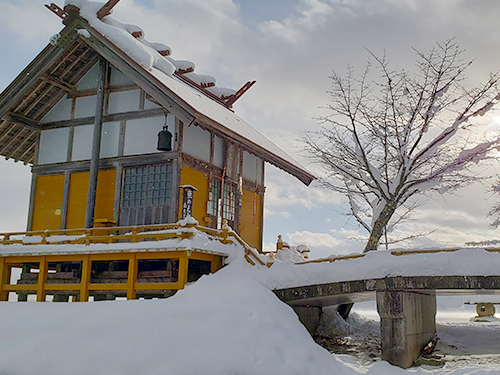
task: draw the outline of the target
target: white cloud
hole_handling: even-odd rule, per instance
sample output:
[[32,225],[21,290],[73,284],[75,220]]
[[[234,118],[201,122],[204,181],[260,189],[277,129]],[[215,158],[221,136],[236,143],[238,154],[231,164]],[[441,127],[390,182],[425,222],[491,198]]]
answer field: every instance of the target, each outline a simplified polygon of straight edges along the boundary
[[342,228],[338,229],[332,229],[329,231],[335,234],[343,236],[347,238],[357,238],[368,235],[366,231],[360,232],[360,231],[356,229],[351,229]]
[[300,231],[302,232],[286,233],[291,243],[296,244],[304,244],[310,247],[329,247],[333,248],[340,244],[339,240],[327,233],[315,233],[308,231]]
[[332,7],[328,4],[322,1],[316,0],[303,0],[298,10],[298,15],[289,17],[282,22],[271,20],[264,22],[260,25],[260,30],[265,34],[269,34],[277,37],[282,41],[298,46],[303,43],[309,31],[316,28],[320,25],[324,24],[328,19],[328,15],[332,14]]
[[276,212],[272,210],[271,210],[267,207],[265,207],[264,210],[264,214],[265,218],[267,216],[272,216],[276,214]]
[[264,213],[265,217],[270,216],[280,215],[286,219],[290,218],[292,215],[293,214],[287,211],[279,211],[271,210],[267,207],[264,208]]
[[[477,58],[471,70],[471,79],[486,78],[488,71],[498,71],[497,45],[500,39],[497,17],[500,11],[500,2],[489,0],[479,2],[420,0],[303,0],[293,9],[295,2],[290,2],[290,9],[279,19],[262,23],[260,30],[244,27],[242,9],[230,0],[154,0],[150,7],[138,0],[123,0],[115,8],[114,16],[121,21],[139,25],[145,30],[147,40],[165,43],[173,49],[173,58],[192,60],[196,65],[196,73],[214,75],[221,86],[239,88],[245,81],[256,79],[258,83],[235,104],[235,112],[303,163],[307,164],[308,160],[299,156],[295,139],[300,138],[302,131],[315,129],[318,122],[312,118],[324,112],[320,107],[328,104],[329,75],[333,69],[343,73],[347,62],[361,69],[368,56],[366,48],[380,55],[385,49],[394,67],[412,68],[415,56],[411,47],[426,51],[435,42],[455,35],[467,52],[466,58]],[[436,200],[423,207],[418,218],[411,225],[399,229],[401,234],[443,228],[427,238],[418,240],[417,247],[432,244],[460,244],[464,241],[495,237],[495,232],[486,230],[488,222],[485,218],[489,204],[484,198],[484,190],[474,188],[464,192],[462,196]],[[59,18],[43,7],[43,0],[0,0],[2,9],[0,13],[0,31],[4,37],[0,72],[4,73],[13,66],[18,73],[43,47],[51,35],[63,27]],[[343,198],[338,194],[314,186],[306,187],[291,176],[272,167],[267,169],[266,216],[277,216],[294,212],[287,223],[298,217],[305,222],[324,222],[315,211],[330,206],[334,212],[342,204]],[[357,232],[342,228],[318,235],[308,232],[325,254],[334,245],[334,252],[343,253],[361,245],[345,239]],[[21,198],[27,200],[28,192],[14,196],[13,187],[2,180],[1,188],[4,196],[11,196],[7,203]],[[2,204],[2,218],[16,216],[14,210],[26,214],[19,203]],[[28,61],[7,43],[20,43],[32,49]],[[4,176],[6,167],[1,162],[0,169]],[[29,188],[29,182],[18,182],[24,187]],[[332,223],[339,220],[328,213]],[[269,233],[279,232],[267,227]],[[305,237],[306,232],[298,230]]]
[[336,255],[344,255],[354,253],[358,253],[362,250],[363,246],[359,243],[355,241],[351,241],[346,238],[341,236],[337,237],[328,233],[305,231],[298,231],[296,232],[286,234],[286,241],[292,246],[296,246],[300,244],[306,245],[311,250],[310,257],[312,259],[321,258]]
[[4,37],[8,35],[18,42],[25,44],[34,42],[35,41],[48,43],[50,36],[62,29],[61,19],[44,7],[45,1],[37,0],[18,0],[14,2],[4,0],[1,5],[0,20],[0,32]]
[[318,186],[314,183],[309,186],[304,185],[291,176],[278,169],[268,166],[266,176],[267,177],[265,202],[267,207],[301,206],[310,209],[326,205],[336,206],[342,202],[342,196],[335,192]]
[[263,243],[263,251],[265,252],[269,252],[276,251],[276,243]]
[[289,212],[285,211],[280,211],[279,214],[285,218],[287,219],[291,217],[293,215]]

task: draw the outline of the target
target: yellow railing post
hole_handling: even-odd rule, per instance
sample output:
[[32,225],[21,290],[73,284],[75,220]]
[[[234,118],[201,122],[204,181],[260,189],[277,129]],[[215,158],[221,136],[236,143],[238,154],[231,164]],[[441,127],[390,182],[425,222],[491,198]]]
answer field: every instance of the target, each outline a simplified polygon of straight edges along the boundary
[[180,257],[179,258],[178,282],[180,286],[181,290],[187,284],[188,276],[188,261],[189,261],[187,251],[184,251]]
[[80,287],[80,294],[79,301],[82,302],[87,302],[89,297],[89,288],[91,272],[90,259],[89,255],[87,254],[88,255],[84,255],[82,262],[82,269]]
[[130,258],[129,261],[128,269],[127,292],[127,298],[128,300],[135,299],[136,297],[136,289],[137,273],[137,262],[136,255],[137,254],[133,253]]
[[134,226],[132,230],[131,241],[133,243],[139,242],[138,241],[137,235],[139,230],[138,227]]
[[39,261],[39,270],[37,286],[36,290],[37,292],[37,302],[43,302],[46,300],[45,289],[45,285],[47,278],[48,269],[48,265],[45,257],[41,257]]
[[5,260],[2,256],[0,259],[0,301],[7,301],[6,294],[4,290],[4,285],[6,281],[5,270]]
[[220,267],[217,261],[217,259],[213,259],[210,261],[211,267],[210,273],[211,271],[211,273],[215,273]]

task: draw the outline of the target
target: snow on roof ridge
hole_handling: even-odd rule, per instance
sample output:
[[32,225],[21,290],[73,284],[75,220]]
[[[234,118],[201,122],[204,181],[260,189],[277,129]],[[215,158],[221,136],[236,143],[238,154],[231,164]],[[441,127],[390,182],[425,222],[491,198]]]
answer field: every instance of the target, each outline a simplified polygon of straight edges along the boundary
[[85,0],[65,0],[65,6],[71,5],[80,9],[80,16],[89,22],[90,26],[94,28],[120,48],[135,61],[148,70],[155,68],[170,76],[176,73],[183,74],[188,78],[203,88],[211,88],[210,93],[221,99],[227,98],[232,95],[236,94],[236,90],[215,87],[216,81],[214,77],[207,75],[201,75],[193,73],[195,66],[193,62],[185,60],[175,60],[170,57],[172,50],[163,43],[151,42],[145,39],[145,33],[143,29],[135,25],[121,23],[109,15],[99,20],[97,14],[104,4]]
[[[102,22],[97,16],[98,11],[102,8],[103,4],[85,0],[66,0],[65,5],[71,5],[78,8],[81,17],[87,21],[90,26],[119,48],[153,77],[176,95],[199,114],[219,124],[230,132],[234,133],[247,139],[260,150],[270,154],[270,158],[264,156],[265,160],[290,173],[308,185],[314,177],[309,171],[284,151],[236,115],[225,105],[223,101],[238,93],[234,90],[215,86],[215,78],[194,74],[190,78],[184,76],[194,71],[195,64],[184,60],[174,60],[169,56],[171,52],[170,48],[161,43],[151,43],[145,39],[143,31],[136,39],[130,32],[142,30],[134,26],[124,26],[109,15],[104,17]],[[194,89],[187,80],[199,85],[199,90]],[[284,161],[285,167],[279,164]]]

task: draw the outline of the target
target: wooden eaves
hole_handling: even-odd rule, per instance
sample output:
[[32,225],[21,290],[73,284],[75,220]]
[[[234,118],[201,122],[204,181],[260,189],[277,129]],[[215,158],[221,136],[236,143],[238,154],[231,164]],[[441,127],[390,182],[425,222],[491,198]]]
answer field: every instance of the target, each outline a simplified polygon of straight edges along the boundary
[[81,18],[79,26],[88,30],[92,37],[90,38],[81,38],[86,42],[95,50],[119,70],[123,73],[130,76],[139,87],[154,97],[163,107],[177,116],[186,124],[190,124],[194,122],[205,124],[209,124],[212,128],[216,129],[243,148],[281,169],[293,175],[305,184],[308,185],[316,178],[302,168],[287,161],[255,144],[250,143],[249,140],[241,135],[231,131],[226,127],[216,122],[200,113],[179,97],[154,76],[144,69],[120,49],[90,26]]
[[[55,45],[48,45],[4,91],[0,96],[0,155],[27,163],[33,162],[35,144],[40,130],[47,127],[38,122],[64,95],[73,93],[78,79],[102,56],[123,73],[131,78],[139,87],[150,95],[164,108],[175,115],[186,124],[199,123],[208,125],[248,151],[291,174],[307,185],[315,178],[304,169],[254,143],[194,109],[191,105],[177,95],[156,77],[137,63],[125,53],[97,31],[88,25],[88,22],[78,16],[65,17],[66,27],[59,33],[66,41],[66,47]],[[87,59],[85,66],[81,66],[76,74],[61,77],[51,73],[68,55],[74,62],[82,63],[78,59]],[[38,104],[30,110],[20,105],[27,98]],[[91,38],[86,38],[78,34],[75,30],[84,28],[90,33]],[[44,100],[49,100],[42,109],[37,95],[45,95]],[[82,51],[86,56],[75,56],[74,54]],[[25,108],[18,112],[17,108]],[[46,91],[40,93],[41,88]]]
[[[79,71],[86,71],[94,63],[92,54],[87,51],[82,52],[82,47],[77,38],[75,29],[72,25],[63,29],[60,34],[65,40],[74,41],[65,48],[58,45],[47,45],[39,54],[14,80],[0,95],[0,155],[27,163],[32,163],[35,151],[36,140],[42,127],[39,122],[51,107],[67,93],[76,90],[70,82],[64,79],[74,75],[70,68],[79,67]],[[73,53],[71,64],[65,65],[65,57]],[[51,74],[57,71],[62,78]],[[80,76],[74,76],[72,80],[77,81]]]

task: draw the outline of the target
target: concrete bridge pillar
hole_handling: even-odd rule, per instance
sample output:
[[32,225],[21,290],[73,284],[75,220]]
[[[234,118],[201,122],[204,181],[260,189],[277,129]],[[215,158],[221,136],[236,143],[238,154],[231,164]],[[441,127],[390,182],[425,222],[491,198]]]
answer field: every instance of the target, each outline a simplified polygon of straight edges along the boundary
[[322,308],[313,306],[293,306],[293,309],[298,316],[300,321],[306,328],[311,335],[314,335],[315,331],[319,324],[320,319],[322,312]]
[[422,348],[434,337],[436,330],[436,324],[435,320],[436,310],[436,296],[435,291],[380,291],[376,293],[377,308],[381,321],[381,331],[382,359],[387,361],[394,365],[404,368],[411,367],[413,363],[420,355]]

